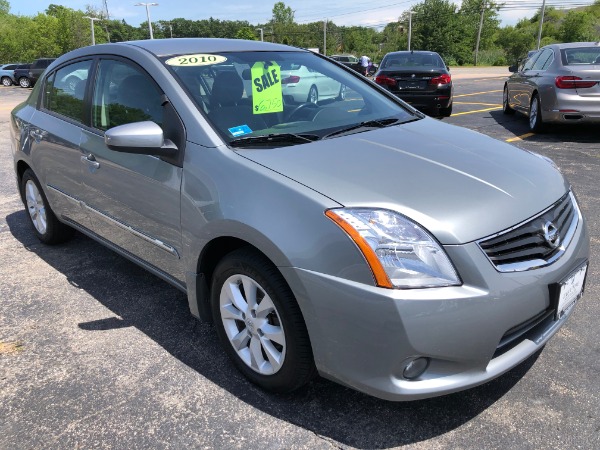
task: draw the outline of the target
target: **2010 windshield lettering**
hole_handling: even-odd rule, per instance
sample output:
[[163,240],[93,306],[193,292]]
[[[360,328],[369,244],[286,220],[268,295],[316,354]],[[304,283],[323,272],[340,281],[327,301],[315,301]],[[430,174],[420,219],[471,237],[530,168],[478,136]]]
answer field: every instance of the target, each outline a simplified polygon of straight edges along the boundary
[[207,63],[216,62],[217,58],[214,56],[210,55],[208,56],[203,56],[195,57],[197,56],[187,57],[183,57],[179,58],[179,64],[182,65],[194,64],[203,63]]

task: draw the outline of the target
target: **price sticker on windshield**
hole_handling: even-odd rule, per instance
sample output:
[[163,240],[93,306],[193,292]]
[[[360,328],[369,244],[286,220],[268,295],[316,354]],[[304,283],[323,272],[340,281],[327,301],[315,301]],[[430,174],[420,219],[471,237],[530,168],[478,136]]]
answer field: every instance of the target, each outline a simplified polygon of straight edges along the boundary
[[262,114],[283,111],[282,87],[280,66],[273,62],[257,62],[251,67],[252,87],[253,109],[253,114]]
[[206,54],[192,54],[188,55],[182,55],[168,59],[164,63],[171,66],[203,66],[208,65],[219,64],[228,61],[226,57],[220,55]]

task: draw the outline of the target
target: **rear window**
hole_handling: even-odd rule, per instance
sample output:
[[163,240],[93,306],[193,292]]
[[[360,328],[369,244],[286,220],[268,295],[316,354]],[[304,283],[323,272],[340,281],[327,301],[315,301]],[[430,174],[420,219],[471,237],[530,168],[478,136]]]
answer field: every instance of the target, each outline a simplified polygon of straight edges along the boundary
[[406,53],[390,55],[386,56],[382,64],[382,68],[407,67],[414,67],[418,66],[425,67],[445,67],[441,57],[436,54],[419,54],[406,52]]
[[561,54],[563,65],[587,65],[600,64],[600,46],[592,46],[588,47],[568,48],[561,49]]

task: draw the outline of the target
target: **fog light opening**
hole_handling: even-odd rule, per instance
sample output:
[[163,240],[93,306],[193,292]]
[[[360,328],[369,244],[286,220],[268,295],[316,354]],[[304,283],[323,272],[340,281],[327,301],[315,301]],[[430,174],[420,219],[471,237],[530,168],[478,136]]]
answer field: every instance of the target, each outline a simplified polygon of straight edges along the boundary
[[429,358],[425,357],[417,357],[412,359],[405,363],[405,367],[403,373],[403,377],[409,380],[413,380],[418,378],[425,372],[429,365]]

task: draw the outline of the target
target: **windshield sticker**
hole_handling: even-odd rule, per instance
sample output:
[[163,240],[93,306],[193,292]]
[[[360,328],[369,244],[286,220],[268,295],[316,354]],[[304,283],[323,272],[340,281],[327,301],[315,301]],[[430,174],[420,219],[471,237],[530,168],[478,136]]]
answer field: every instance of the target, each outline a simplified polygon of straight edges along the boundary
[[251,67],[252,87],[253,109],[253,114],[263,114],[283,111],[282,88],[280,66],[273,62],[257,62]]
[[171,66],[203,66],[208,65],[219,64],[228,61],[226,57],[220,55],[204,54],[193,54],[189,55],[182,55],[168,59],[164,63]]
[[229,128],[228,131],[230,132],[233,137],[237,137],[252,133],[252,130],[247,126],[249,125],[242,125],[237,127]]

